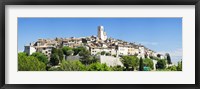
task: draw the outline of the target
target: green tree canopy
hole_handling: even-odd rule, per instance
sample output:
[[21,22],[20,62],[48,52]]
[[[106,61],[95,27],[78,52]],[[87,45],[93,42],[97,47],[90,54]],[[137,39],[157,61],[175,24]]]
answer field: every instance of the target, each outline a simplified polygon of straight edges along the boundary
[[157,61],[156,68],[157,69],[165,69],[166,67],[166,60],[164,59],[160,59]]
[[54,66],[59,64],[59,56],[55,53],[53,54],[51,54],[50,63]]
[[63,49],[58,49],[58,53],[59,59],[61,62],[63,60],[63,56],[64,54],[62,50]]
[[88,66],[87,70],[90,71],[110,71],[112,69],[105,64],[102,64],[98,62],[95,63],[93,63]]
[[160,58],[161,56],[161,54],[157,54],[157,57]]
[[55,67],[53,66],[49,68],[48,71],[60,71],[64,71],[60,69],[62,68],[58,67]]
[[169,71],[177,71],[177,67],[174,65],[172,66],[170,66],[166,69]]
[[65,61],[63,60],[60,66],[60,69],[63,71],[85,71],[86,70],[86,66],[81,63],[81,62],[77,60],[71,61]]
[[18,52],[18,57],[24,57],[28,56],[28,54],[24,52],[20,52],[19,54]]
[[54,48],[52,48],[51,54],[58,54],[58,49]]
[[106,53],[107,52],[103,51],[102,50],[101,55],[105,55]]
[[178,62],[177,69],[178,71],[182,71],[182,60]]
[[123,71],[125,69],[119,65],[117,66],[115,66],[111,67],[111,70],[114,71]]
[[154,64],[152,60],[152,59],[147,58],[145,59],[144,60],[144,64],[146,67],[150,67],[152,71],[154,68]]
[[[126,70],[133,70],[137,68],[139,63],[139,59],[135,56],[122,56],[122,62],[123,64],[126,68]],[[133,69],[130,69],[131,68]]]
[[39,61],[36,57],[32,56],[27,56],[23,54],[25,53],[19,53],[18,56],[18,70],[21,71],[45,71],[46,70],[46,66],[43,62]]
[[46,64],[48,63],[48,57],[42,53],[38,52],[34,52],[36,53],[32,53],[32,55],[30,55],[35,57],[40,61]]
[[139,65],[139,71],[143,71],[144,69],[144,65],[143,60],[144,59],[140,58]]
[[67,46],[64,46],[62,49],[63,53],[67,56],[72,55],[74,52],[72,48]]
[[74,55],[78,55],[80,51],[85,50],[87,50],[85,48],[81,46],[82,47],[73,48],[74,54]]
[[111,56],[111,53],[108,52],[104,55],[108,56]]
[[170,55],[168,54],[170,53],[167,53],[165,54],[167,58],[166,57],[167,61],[167,64],[172,64]]
[[95,57],[91,56],[91,54],[89,50],[83,49],[85,50],[80,51],[79,55],[81,56],[81,62],[86,65],[88,65],[96,61]]
[[73,50],[69,50],[67,51],[66,52],[66,56],[69,56],[73,54],[75,52]]

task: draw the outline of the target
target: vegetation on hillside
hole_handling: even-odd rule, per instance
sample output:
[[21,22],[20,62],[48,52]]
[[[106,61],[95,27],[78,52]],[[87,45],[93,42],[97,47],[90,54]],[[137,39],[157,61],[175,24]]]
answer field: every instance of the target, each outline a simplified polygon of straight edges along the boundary
[[[157,64],[155,66],[158,72],[159,71],[182,71],[182,61],[178,62],[178,65],[172,65],[171,59],[169,54],[166,54],[166,59],[159,59],[159,57],[153,57],[147,58],[141,59],[143,58],[138,58],[137,55],[127,56],[121,56],[121,58],[120,59],[124,66],[123,67],[118,65],[119,66],[109,66],[105,64],[100,63],[99,61],[100,60],[96,58],[95,55],[91,55],[90,51],[83,47],[72,48],[65,46],[59,49],[53,48],[49,59],[46,55],[42,54],[44,53],[36,52],[31,55],[27,55],[26,53],[22,52],[18,53],[18,70],[21,71],[153,71],[154,69],[154,64],[153,60],[157,60]],[[65,57],[72,56],[76,56],[79,55],[80,57],[80,59],[68,60],[65,59]],[[116,55],[112,55],[104,51],[100,53],[98,53],[99,55],[112,56],[116,57]],[[172,66],[166,66],[169,65],[170,65]]]

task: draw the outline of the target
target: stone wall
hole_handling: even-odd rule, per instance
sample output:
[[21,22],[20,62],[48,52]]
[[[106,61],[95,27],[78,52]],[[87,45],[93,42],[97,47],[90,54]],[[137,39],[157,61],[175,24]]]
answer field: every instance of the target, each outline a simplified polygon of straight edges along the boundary
[[[96,58],[97,58],[101,61],[99,62],[103,64],[104,63],[108,65],[109,66],[119,66],[117,65],[122,66],[123,66],[122,62],[121,62],[119,57],[108,56],[100,55],[101,56],[96,56]],[[65,60],[80,60],[80,56],[69,56],[65,58],[67,59]]]
[[119,57],[108,56],[104,56],[100,55],[102,56],[97,56],[98,59],[100,59],[100,63],[104,63],[108,65],[109,66],[119,66],[117,65],[123,66],[122,62],[121,62]]

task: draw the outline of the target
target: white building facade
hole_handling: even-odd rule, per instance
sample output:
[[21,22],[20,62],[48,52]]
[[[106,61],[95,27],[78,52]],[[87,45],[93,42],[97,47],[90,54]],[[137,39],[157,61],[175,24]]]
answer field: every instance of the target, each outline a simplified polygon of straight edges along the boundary
[[106,31],[105,33],[104,31],[104,27],[102,26],[98,26],[98,38],[103,41],[107,39]]
[[29,55],[33,54],[32,53],[36,52],[36,48],[33,46],[24,46],[24,52],[28,54]]

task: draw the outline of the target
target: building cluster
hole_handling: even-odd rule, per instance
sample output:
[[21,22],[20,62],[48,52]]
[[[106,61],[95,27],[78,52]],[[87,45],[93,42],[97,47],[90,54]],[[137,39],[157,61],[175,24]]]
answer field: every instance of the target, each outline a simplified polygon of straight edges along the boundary
[[[25,46],[24,52],[28,53],[30,55],[35,52],[41,52],[45,54],[46,56],[50,57],[51,53],[51,50],[54,48],[60,48],[64,46],[68,46],[74,48],[82,46],[87,48],[91,53],[91,55],[96,55],[102,53],[100,52],[104,52],[112,56],[113,55],[117,56],[115,57],[126,55],[135,55],[139,57],[145,58],[146,57],[148,58],[156,56],[156,58],[158,54],[152,50],[149,49],[142,45],[129,42],[117,39],[112,38],[108,38],[103,26],[98,26],[97,36],[82,37],[78,38],[73,37],[69,38],[64,38],[46,39],[39,39],[35,42],[29,44],[31,45]],[[159,54],[160,58],[164,58],[164,56]]]

